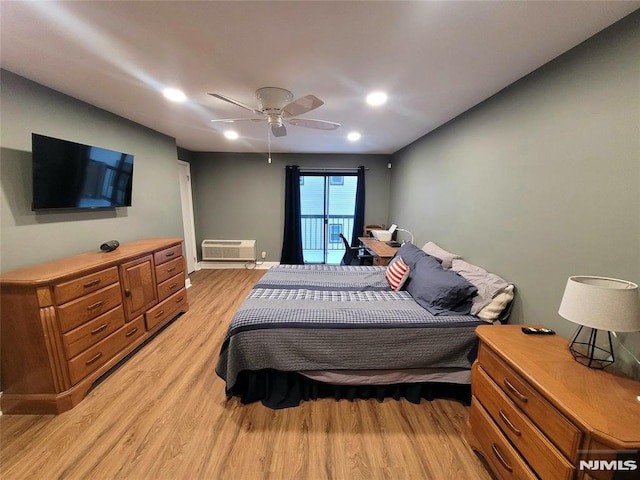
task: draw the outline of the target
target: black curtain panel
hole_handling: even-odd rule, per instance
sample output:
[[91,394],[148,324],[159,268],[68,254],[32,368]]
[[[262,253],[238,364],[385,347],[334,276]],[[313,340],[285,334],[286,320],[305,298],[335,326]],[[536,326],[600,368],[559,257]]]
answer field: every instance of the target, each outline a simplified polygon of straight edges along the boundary
[[300,189],[300,170],[298,166],[286,166],[285,191],[285,214],[283,244],[280,264],[304,264],[302,244],[301,222]]
[[365,166],[359,166],[357,176],[358,177],[355,203],[354,222],[353,231],[351,241],[351,246],[358,246],[359,242],[358,237],[363,236],[365,212]]

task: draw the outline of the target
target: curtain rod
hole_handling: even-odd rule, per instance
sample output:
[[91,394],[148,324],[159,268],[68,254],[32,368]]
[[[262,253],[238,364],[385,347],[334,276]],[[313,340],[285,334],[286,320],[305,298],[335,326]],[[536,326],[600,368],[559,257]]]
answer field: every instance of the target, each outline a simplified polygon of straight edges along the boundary
[[[301,167],[300,170],[301,173],[312,173],[335,172],[349,172],[358,173],[358,167],[346,168],[347,167],[337,168],[316,168],[310,167],[312,168]],[[369,171],[370,169],[365,167],[364,171]],[[286,168],[286,166],[282,168]]]

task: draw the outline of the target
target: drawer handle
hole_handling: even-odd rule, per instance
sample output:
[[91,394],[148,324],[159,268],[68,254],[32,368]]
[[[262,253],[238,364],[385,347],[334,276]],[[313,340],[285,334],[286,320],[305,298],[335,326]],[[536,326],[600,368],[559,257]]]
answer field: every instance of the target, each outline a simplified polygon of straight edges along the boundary
[[183,301],[184,297],[180,296],[182,297],[177,298],[176,300],[176,304],[177,304]]
[[99,284],[100,284],[101,280],[102,279],[96,279],[94,280],[84,284],[83,287],[86,288],[90,288]]
[[176,283],[174,283],[170,285],[167,287],[171,290],[177,287],[179,285]]
[[101,300],[87,307],[87,310],[93,310],[98,308],[102,306],[105,302]]
[[498,460],[502,465],[508,472],[513,472],[513,468],[509,465],[500,453],[496,445],[492,443],[491,447],[494,454]]
[[506,377],[504,380],[504,384],[507,388],[509,390],[522,402],[525,403],[528,401],[528,398],[517,390],[509,381]]
[[157,318],[163,315],[164,314],[164,310],[161,310],[161,311],[155,314],[154,318]]
[[504,422],[512,431],[515,435],[520,436],[521,436],[521,433],[506,416],[502,410],[499,410],[499,415]]
[[126,337],[129,337],[136,333],[138,330],[137,326],[136,328],[135,326],[132,330],[126,333]]
[[171,257],[175,255],[175,252],[168,252],[166,255],[166,257]]
[[90,332],[92,336],[99,333],[106,329],[108,325],[108,322],[107,324],[103,324]]
[[84,363],[87,365],[89,365],[95,362],[100,358],[103,356],[102,352],[98,352],[94,357]]
[[174,272],[172,271],[176,270],[177,267],[174,266],[174,267],[169,268],[165,271],[167,271],[167,273]]

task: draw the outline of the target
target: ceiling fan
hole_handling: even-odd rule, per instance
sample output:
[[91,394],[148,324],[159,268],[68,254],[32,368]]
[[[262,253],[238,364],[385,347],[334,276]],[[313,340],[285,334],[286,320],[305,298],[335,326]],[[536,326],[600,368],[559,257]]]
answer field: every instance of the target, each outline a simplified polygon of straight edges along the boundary
[[287,134],[285,123],[302,127],[324,130],[334,130],[340,127],[340,123],[314,119],[296,118],[323,105],[323,101],[313,95],[309,95],[293,100],[293,94],[288,90],[277,87],[264,87],[257,90],[255,94],[258,101],[258,107],[254,108],[229,97],[215,93],[209,93],[209,95],[248,110],[262,118],[215,119],[211,122],[223,122],[232,123],[238,121],[267,121],[275,137],[281,137]]

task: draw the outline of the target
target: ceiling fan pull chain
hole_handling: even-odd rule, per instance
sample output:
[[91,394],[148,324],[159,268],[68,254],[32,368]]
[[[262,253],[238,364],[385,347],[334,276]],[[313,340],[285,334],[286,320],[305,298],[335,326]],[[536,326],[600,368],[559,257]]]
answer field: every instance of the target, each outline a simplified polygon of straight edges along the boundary
[[271,164],[272,162],[271,158],[270,145],[270,138],[271,138],[269,130],[269,125],[267,122],[267,129],[268,147],[268,163]]

